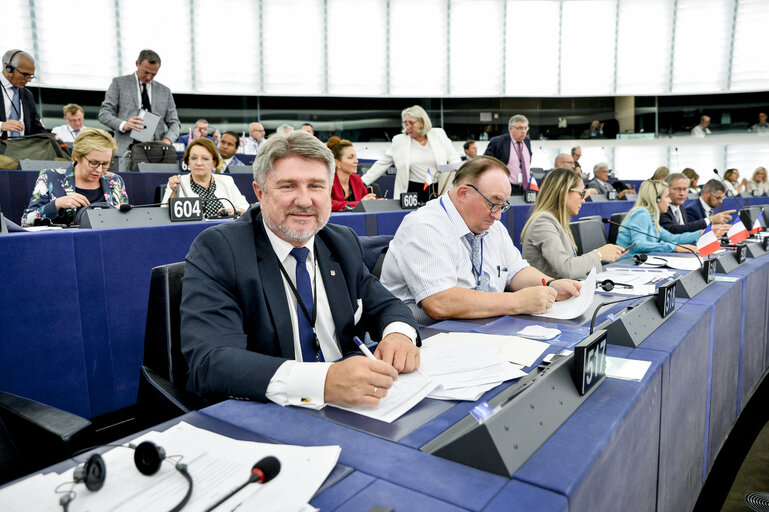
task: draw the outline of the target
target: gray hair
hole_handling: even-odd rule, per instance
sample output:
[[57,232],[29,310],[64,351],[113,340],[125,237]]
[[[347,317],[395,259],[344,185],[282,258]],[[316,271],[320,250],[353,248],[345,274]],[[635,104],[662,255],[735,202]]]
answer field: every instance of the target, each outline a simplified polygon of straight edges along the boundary
[[10,49],[3,55],[2,59],[3,67],[8,66],[17,67],[21,57],[24,57],[28,59],[34,64],[34,58],[28,53],[19,49]]
[[[401,113],[401,117],[402,121],[405,121],[405,116],[409,115],[417,119],[422,121],[423,125],[422,129],[416,131],[421,135],[426,135],[432,128],[432,124],[426,111],[422,107],[418,105],[414,105],[405,109]],[[405,128],[404,131],[405,134]]]
[[140,52],[137,58],[138,65],[139,64],[146,60],[150,64],[156,64],[161,65],[161,59],[159,55],[154,51],[150,49],[144,49],[140,51]]
[[685,179],[687,182],[687,187],[688,187],[690,183],[690,179],[685,174],[681,173],[671,173],[663,180],[670,186],[672,186],[673,181],[680,179]]
[[528,126],[529,122],[528,120],[524,115],[520,114],[516,114],[518,115],[513,115],[509,120],[508,124],[508,128],[510,128],[516,123],[523,122],[527,124]]
[[329,169],[329,187],[333,182],[333,178],[335,171],[334,157],[330,149],[314,136],[302,130],[296,130],[284,135],[279,133],[271,136],[259,151],[253,163],[253,179],[260,187],[265,188],[267,174],[273,167],[276,160],[295,156],[306,159],[322,161]]
[[593,172],[594,174],[604,168],[608,168],[609,167],[608,163],[604,162],[598,162],[600,163],[596,163],[593,168]]
[[284,135],[288,134],[294,131],[293,127],[287,124],[281,124],[276,130],[275,134]]

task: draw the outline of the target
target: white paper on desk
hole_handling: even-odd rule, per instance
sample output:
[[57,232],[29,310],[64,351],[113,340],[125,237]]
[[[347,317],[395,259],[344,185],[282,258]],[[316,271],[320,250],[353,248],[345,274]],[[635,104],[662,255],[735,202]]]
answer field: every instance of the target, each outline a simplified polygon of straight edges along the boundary
[[546,343],[511,335],[495,335],[476,333],[441,333],[423,340],[423,347],[428,347],[437,344],[453,344],[468,341],[475,345],[490,347],[498,350],[500,359],[523,366],[524,367],[531,366],[550,345]]
[[487,391],[502,383],[502,381],[483,385],[470,387],[446,390],[438,389],[434,390],[428,397],[433,399],[446,400],[476,401]]
[[428,395],[436,388],[437,384],[416,371],[405,374],[400,374],[385,398],[380,399],[380,403],[375,407],[344,407],[333,404],[327,405],[352,412],[388,423],[392,422],[407,412]]
[[563,301],[555,302],[553,306],[546,313],[535,315],[534,316],[556,319],[573,319],[578,317],[585,313],[592,304],[593,298],[595,294],[596,280],[596,272],[594,267],[582,283],[579,295]]
[[689,255],[667,256],[662,257],[656,256],[649,256],[646,263],[641,264],[640,267],[654,267],[664,263],[667,267],[679,270],[695,270],[702,267],[702,262],[695,255],[691,254]]
[[561,334],[560,330],[556,328],[548,328],[538,325],[529,325],[516,333],[519,336],[526,338],[545,341],[552,339]]
[[635,360],[608,356],[606,358],[606,373],[607,377],[640,382],[642,380],[651,364],[650,361]]
[[[164,432],[150,432],[133,441],[134,445],[144,440],[150,440],[163,447],[171,461],[174,455],[181,455],[193,480],[193,493],[184,511],[202,511],[248,479],[253,464],[269,454],[277,457],[281,463],[280,473],[270,482],[262,486],[247,487],[227,501],[228,510],[252,496],[252,509],[276,511],[290,505],[295,508],[309,501],[334,467],[341,451],[339,446],[307,447],[238,441],[181,422]],[[173,464],[164,462],[156,475],[145,476],[138,472],[133,462],[133,450],[117,447],[103,454],[108,471],[104,486],[99,492],[88,492],[81,483],[74,488],[78,495],[70,505],[70,512],[91,510],[108,511],[169,510],[181,500],[187,490],[187,482],[174,468]],[[36,493],[49,497],[53,511],[60,511],[58,501],[61,494],[54,494],[56,485],[71,481],[73,468],[38,488]],[[37,494],[29,494],[27,500],[18,507],[1,510],[49,510],[29,505]],[[67,484],[61,487],[66,491],[71,486]],[[8,503],[0,501],[7,508]]]

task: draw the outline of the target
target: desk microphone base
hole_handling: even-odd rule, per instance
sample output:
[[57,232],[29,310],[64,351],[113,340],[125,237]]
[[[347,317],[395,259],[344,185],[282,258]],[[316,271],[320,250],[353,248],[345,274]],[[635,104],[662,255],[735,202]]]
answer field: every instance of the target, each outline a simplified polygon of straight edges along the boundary
[[747,256],[751,258],[756,258],[761,256],[767,253],[767,251],[763,249],[762,245],[759,243],[748,243],[747,246]]
[[707,282],[702,268],[691,271],[678,278],[676,289],[676,297],[681,298],[693,298],[710,284]]
[[656,297],[648,297],[632,308],[628,308],[615,320],[607,320],[595,329],[607,329],[607,342],[613,345],[637,347],[653,332],[665,322],[672,314],[663,319],[656,304]]
[[122,212],[115,208],[100,208],[89,209],[84,212],[80,220],[80,229],[99,229],[128,228],[146,226],[154,226],[171,224],[168,208],[158,207],[151,208],[136,208],[126,212]]
[[727,274],[734,270],[740,266],[740,264],[737,259],[735,251],[729,251],[727,254],[719,255],[716,259],[716,266],[717,272],[723,274]]

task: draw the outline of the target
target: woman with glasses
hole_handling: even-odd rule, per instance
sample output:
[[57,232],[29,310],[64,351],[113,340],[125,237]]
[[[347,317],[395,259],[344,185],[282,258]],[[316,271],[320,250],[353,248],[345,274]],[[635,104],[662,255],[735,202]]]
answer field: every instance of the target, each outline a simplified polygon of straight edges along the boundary
[[55,223],[68,223],[74,221],[76,210],[94,203],[106,203],[115,207],[129,202],[123,181],[118,174],[107,172],[117,149],[114,139],[105,131],[92,128],[84,128],[75,139],[72,152],[74,162],[67,168],[41,170],[34,187],[29,205],[25,210],[21,220],[22,226],[31,226],[44,220]]
[[523,229],[521,239],[523,256],[530,264],[544,273],[557,278],[579,279],[584,277],[595,267],[600,268],[602,262],[609,263],[619,258],[624,252],[623,248],[613,244],[607,244],[586,254],[577,255],[576,244],[569,226],[571,216],[578,214],[584,201],[586,190],[582,179],[576,172],[561,168],[550,172],[542,183],[534,209]]
[[242,195],[231,176],[224,174],[214,174],[214,170],[220,165],[222,159],[213,141],[207,138],[198,138],[190,143],[184,153],[183,160],[190,170],[190,174],[170,176],[165,193],[161,202],[166,205],[171,197],[200,197],[204,215],[209,218],[230,215],[242,215],[250,206],[246,198]]
[[403,192],[417,192],[419,202],[423,203],[442,194],[447,190],[453,173],[438,173],[438,166],[462,161],[443,129],[433,127],[425,110],[419,106],[413,106],[401,111],[403,132],[393,138],[391,147],[386,151],[385,156],[377,161],[362,177],[364,184],[370,186],[394,164],[396,169],[393,197],[398,200]]

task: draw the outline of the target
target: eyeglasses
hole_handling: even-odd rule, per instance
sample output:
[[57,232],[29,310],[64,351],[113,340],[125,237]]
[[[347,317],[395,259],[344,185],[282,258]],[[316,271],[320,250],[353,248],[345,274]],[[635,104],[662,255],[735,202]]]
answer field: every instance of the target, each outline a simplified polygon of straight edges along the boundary
[[420,122],[420,120],[410,121],[412,120],[407,120],[402,122],[402,127],[404,128],[407,126],[415,126],[416,124]]
[[505,212],[510,209],[512,205],[506,201],[507,202],[501,203],[495,203],[491,201],[472,184],[468,184],[468,186],[475,190],[479,194],[485,199],[488,204],[491,213],[501,212]]
[[95,161],[91,160],[84,156],[83,157],[87,162],[89,169],[94,170],[95,170],[101,166],[104,171],[105,171],[110,167],[111,163],[111,161],[105,162]]
[[32,73],[28,73],[24,72],[18,70],[18,68],[14,68],[14,71],[18,73],[27,80],[32,80],[36,78],[36,77],[37,76]]
[[581,199],[584,199],[587,190],[585,189],[580,189],[582,190],[576,189],[571,189],[568,191],[578,193]]

